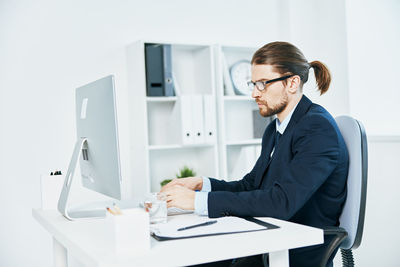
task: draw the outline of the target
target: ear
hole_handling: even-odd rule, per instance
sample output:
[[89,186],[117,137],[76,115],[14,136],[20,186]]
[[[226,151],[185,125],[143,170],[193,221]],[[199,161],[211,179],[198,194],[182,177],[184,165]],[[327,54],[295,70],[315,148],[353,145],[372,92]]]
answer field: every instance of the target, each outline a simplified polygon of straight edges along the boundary
[[300,77],[297,75],[294,76],[288,79],[288,92],[292,94],[296,94],[299,88],[301,81]]

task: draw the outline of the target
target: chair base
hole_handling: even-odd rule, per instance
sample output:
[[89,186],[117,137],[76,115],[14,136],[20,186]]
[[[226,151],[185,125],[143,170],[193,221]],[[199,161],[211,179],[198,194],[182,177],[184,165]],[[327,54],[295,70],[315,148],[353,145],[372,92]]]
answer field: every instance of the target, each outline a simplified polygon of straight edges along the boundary
[[341,250],[342,262],[342,266],[345,267],[353,267],[354,265],[354,261],[352,251],[351,249],[339,249]]

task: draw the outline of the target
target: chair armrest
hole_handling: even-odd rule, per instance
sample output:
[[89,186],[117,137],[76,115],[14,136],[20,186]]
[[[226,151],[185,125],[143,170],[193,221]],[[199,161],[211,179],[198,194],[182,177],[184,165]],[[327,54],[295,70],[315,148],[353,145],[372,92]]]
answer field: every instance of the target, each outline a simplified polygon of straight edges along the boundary
[[338,248],[348,235],[347,231],[343,228],[339,227],[325,227],[327,228],[323,228],[324,232],[324,237],[326,249],[321,262],[321,267],[326,267],[326,265],[328,261],[331,256]]
[[344,235],[344,237],[347,237],[348,233],[347,232],[344,228],[340,227],[325,227],[324,229],[323,227],[324,235],[333,235],[340,236]]

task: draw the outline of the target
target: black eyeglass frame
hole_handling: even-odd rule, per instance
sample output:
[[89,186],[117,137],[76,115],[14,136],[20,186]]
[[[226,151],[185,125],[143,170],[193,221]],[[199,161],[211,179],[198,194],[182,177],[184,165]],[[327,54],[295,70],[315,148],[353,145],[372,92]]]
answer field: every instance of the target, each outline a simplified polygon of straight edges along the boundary
[[[265,90],[267,84],[269,84],[277,81],[281,81],[289,78],[295,76],[295,74],[290,74],[292,75],[288,75],[280,77],[275,79],[264,81],[255,81],[257,82],[248,81],[247,84],[250,91],[253,91],[254,89],[255,88],[261,92]],[[261,85],[262,83],[263,89],[259,89],[259,86],[258,88],[257,84]],[[252,88],[251,89],[251,84],[254,87]]]

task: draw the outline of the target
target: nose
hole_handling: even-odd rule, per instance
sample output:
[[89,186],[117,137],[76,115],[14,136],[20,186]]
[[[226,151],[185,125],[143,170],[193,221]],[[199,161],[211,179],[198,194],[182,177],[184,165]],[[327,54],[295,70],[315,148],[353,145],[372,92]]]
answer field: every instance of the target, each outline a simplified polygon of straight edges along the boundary
[[261,94],[261,92],[255,88],[254,88],[252,92],[252,98],[258,98]]

